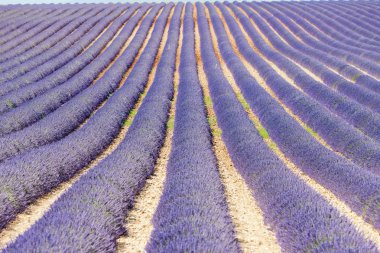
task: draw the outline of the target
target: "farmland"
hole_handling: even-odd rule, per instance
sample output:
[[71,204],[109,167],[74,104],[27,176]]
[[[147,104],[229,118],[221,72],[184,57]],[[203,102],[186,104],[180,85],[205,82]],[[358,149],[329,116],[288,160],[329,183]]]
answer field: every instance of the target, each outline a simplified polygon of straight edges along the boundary
[[261,2],[78,4],[0,5],[0,252],[380,252],[380,1],[324,1],[320,2]]

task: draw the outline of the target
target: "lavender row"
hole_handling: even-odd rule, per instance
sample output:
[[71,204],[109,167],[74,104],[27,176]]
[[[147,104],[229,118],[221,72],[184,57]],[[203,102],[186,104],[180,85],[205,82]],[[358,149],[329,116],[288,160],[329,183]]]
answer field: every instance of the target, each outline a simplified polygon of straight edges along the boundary
[[[90,118],[81,128],[62,139],[56,142],[31,150],[12,159],[9,159],[0,164],[0,228],[4,227],[8,222],[14,218],[16,214],[22,211],[37,198],[49,192],[53,188],[62,182],[67,180],[99,155],[112,141],[119,132],[124,120],[133,107],[144,87],[148,79],[148,73],[153,63],[155,54],[150,50],[157,50],[159,46],[151,48],[144,58],[136,65],[123,85],[118,91],[108,99],[107,103]],[[164,24],[160,26],[155,26],[154,33],[151,40],[160,40]],[[162,6],[161,4],[157,4],[152,9],[145,19],[152,21],[154,17]],[[165,20],[168,15],[168,9],[160,17]]]
[[[244,110],[224,76],[214,52],[207,23],[202,7],[198,4],[198,19],[201,32],[201,48],[204,67],[209,84],[210,92],[219,126],[222,130],[222,136],[236,168],[252,191],[254,196],[264,213],[266,220],[276,233],[277,240],[284,252],[325,252],[337,249],[341,251],[353,251],[364,250],[370,252],[375,252],[374,246],[363,238],[355,229],[346,218],[342,217],[327,201],[315,192],[288,169],[265,143]],[[214,26],[222,26],[213,6],[207,2]],[[239,68],[239,59],[230,51],[230,61],[236,63]],[[217,32],[220,37],[228,38]],[[261,98],[260,94],[257,98]],[[328,242],[325,238],[329,238]]]
[[341,3],[330,3],[330,6],[334,6],[334,7],[339,9],[344,10],[344,12],[350,16],[352,16],[361,19],[364,23],[364,21],[368,23],[375,21],[376,22],[378,18],[375,14],[368,11],[368,10],[376,12],[376,10],[371,9],[373,8],[368,9],[368,5],[364,4],[364,3],[359,6],[354,2],[347,4],[343,2],[339,2]]
[[[304,43],[300,42],[289,32],[272,16],[262,10],[255,4],[250,4],[272,27],[274,29],[291,45],[294,49],[303,53],[333,69],[340,74],[356,83],[380,93],[380,82],[363,72],[353,67],[342,60],[335,57],[337,54],[332,51],[332,55],[317,47],[323,45],[318,40],[314,40],[312,43],[304,39]],[[376,63],[364,60],[352,54],[339,52],[338,56],[345,58],[348,57],[363,69],[374,76],[380,76],[380,68]],[[301,30],[297,30],[297,35],[302,38],[311,37]],[[331,49],[331,47],[325,45],[325,48]]]
[[[363,57],[352,54],[352,50],[346,51],[334,48],[330,46],[325,44],[324,41],[320,41],[313,39],[307,34],[298,28],[293,25],[292,30],[296,29],[295,32],[299,36],[310,46],[328,54],[329,56],[336,56],[342,60],[337,62],[333,57],[328,61],[331,61],[330,66],[347,78],[354,81],[354,82],[365,86],[366,87],[371,87],[370,84],[374,87],[379,87],[379,82],[375,79],[352,67],[346,64],[347,63],[351,64],[355,66],[360,69],[362,69],[371,75],[378,77],[380,76],[380,69],[376,62],[380,60],[380,54],[376,53],[379,49],[370,52],[366,51],[368,56],[375,61],[369,61]],[[314,57],[319,57],[318,53],[313,53]],[[308,54],[312,51],[305,49]],[[375,91],[380,92],[380,89],[376,88]]]
[[[37,60],[45,56],[46,61],[52,57],[47,58],[46,56],[50,52],[57,51],[57,54],[53,55],[54,56],[58,55],[77,41],[88,31],[97,23],[101,22],[107,14],[110,14],[116,10],[112,8],[106,8],[98,13],[87,19],[72,31],[67,34],[63,33],[61,37],[63,38],[59,39],[61,36],[53,37],[45,43],[52,43],[50,47],[36,47],[32,50],[28,51],[21,55],[12,59],[10,59],[5,62],[0,64],[0,81],[10,79],[12,75],[16,75],[16,69],[21,73],[25,73],[33,68],[28,66],[25,64],[36,61],[39,63],[34,65],[37,66],[45,62]],[[20,70],[23,68],[20,66],[25,66],[25,70]],[[58,48],[60,49],[58,52]]]
[[[380,59],[380,54],[373,50],[364,49],[357,46],[355,46],[355,42],[350,41],[346,42],[332,38],[319,30],[307,22],[305,22],[302,16],[295,15],[293,12],[289,11],[281,5],[261,5],[273,13],[272,10],[276,9],[278,14],[279,11],[283,13],[276,17],[281,18],[282,22],[288,25],[293,25],[295,22],[311,35],[317,38],[322,42],[327,44],[335,48],[331,51],[339,51],[343,50],[357,55],[368,60],[376,61]],[[283,14],[292,19],[291,21],[287,18],[282,18]],[[350,57],[346,57],[346,61],[350,61]]]
[[[146,179],[153,171],[156,160],[165,135],[165,129],[171,99],[173,95],[173,77],[180,22],[181,11],[183,6],[180,2],[175,8],[171,21],[170,31],[163,55],[159,62],[155,78],[136,116],[125,137],[116,150],[91,170],[72,186],[33,227],[7,248],[4,252],[17,252],[32,248],[38,251],[71,252],[88,252],[93,250],[105,252],[116,252],[116,239],[124,233],[128,233],[123,226],[123,221],[133,203],[134,198],[144,185]],[[82,237],[72,235],[72,231],[80,231]],[[143,73],[148,75],[149,69],[142,69]],[[173,6],[170,4],[165,8]]]
[[[0,29],[1,29],[6,25],[19,20],[23,18],[23,16],[28,17],[34,14],[39,11],[46,9],[44,8],[22,8],[20,11],[20,8],[13,8],[8,5],[2,5],[2,9],[6,6],[10,8],[6,9],[3,9],[3,10],[0,17]],[[51,11],[51,8],[47,8],[50,9]]]
[[[260,36],[259,33],[245,22],[246,30],[257,46],[259,51],[275,64],[294,80],[296,85],[300,87],[305,92],[319,102],[323,104],[334,113],[340,116],[366,134],[378,141],[380,141],[380,117],[366,108],[331,89],[318,82],[305,73],[300,68],[287,58],[271,49],[263,40]],[[261,61],[259,56],[253,51],[248,53],[245,49],[245,56],[254,66],[257,61]],[[238,45],[242,48],[250,48],[249,44],[244,40],[237,40]],[[233,24],[235,31],[240,34],[235,36],[243,36],[236,28],[237,24]]]
[[[380,47],[376,48],[376,49],[362,53],[358,56],[348,53],[344,54],[339,50],[335,49],[335,50],[329,52],[334,55],[339,56],[348,63],[358,67],[364,70],[370,74],[376,77],[380,77],[380,69],[377,63],[380,59],[380,54],[375,52],[377,52],[380,50]],[[346,66],[341,65],[340,68],[336,69],[339,73],[349,78],[356,83],[375,91],[380,93],[379,82],[372,78],[357,71],[352,69],[352,67]],[[308,43],[315,48],[318,45],[315,43]],[[363,60],[362,57],[369,58],[374,61]],[[326,47],[324,47],[324,51],[327,51]],[[351,52],[354,50],[352,49],[349,51]]]
[[45,11],[52,11],[60,9],[63,9],[78,8],[86,6],[87,5],[83,5],[77,4],[76,5],[64,4],[59,5],[53,4],[46,4],[42,5],[21,5],[17,7],[13,5],[12,10],[8,10],[8,15],[2,15],[0,18],[0,29],[4,29],[7,25],[18,22],[25,19],[28,21],[33,22],[34,18],[41,17],[44,12],[45,14]]
[[[13,109],[12,111],[21,104],[55,87],[59,87],[66,82],[78,77],[83,70],[91,64],[95,64],[98,68],[102,69],[110,59],[102,54],[105,57],[98,57],[106,47],[109,42],[126,21],[133,13],[135,9],[131,8],[125,14],[114,21],[112,25],[89,48],[81,54],[77,56],[75,56],[81,48],[79,44],[64,53],[67,55],[61,54],[62,58],[54,58],[30,72],[16,79],[7,82],[0,86],[0,93],[8,92],[0,98],[0,112],[4,112]],[[61,64],[67,60],[68,57],[70,60],[57,70],[53,66],[57,64]],[[41,79],[41,75],[54,71],[50,74]],[[116,41],[119,43],[119,49],[124,45],[120,43],[120,39]],[[135,27],[126,27],[126,29],[132,29]],[[7,117],[13,113],[11,112],[6,116],[2,116]],[[120,34],[122,39],[125,34]],[[93,37],[93,33],[87,37]],[[36,78],[38,81],[33,82]],[[137,9],[139,6],[135,5]]]
[[[380,95],[371,91],[379,92],[380,92],[379,86],[379,82],[365,75],[361,75],[357,73],[357,71],[351,72],[352,68],[346,66],[340,70],[344,72],[354,80],[362,85],[362,86],[355,85],[354,85],[328,69],[324,66],[308,56],[308,53],[304,53],[298,52],[293,49],[289,49],[285,44],[278,39],[272,39],[275,40],[274,45],[282,52],[287,55],[300,64],[309,69],[322,79],[325,83],[333,88],[363,104],[379,113],[379,109]],[[362,87],[363,86],[371,90],[373,91],[368,90]],[[284,44],[288,48],[284,49]]]
[[[278,67],[286,73],[290,78],[294,80],[295,85],[299,87],[306,93],[322,104],[332,112],[338,115],[354,126],[359,129],[372,138],[380,142],[380,116],[369,109],[339,93],[315,80],[303,71],[303,70],[281,54],[271,49],[263,40],[258,33],[253,27],[249,27],[246,22],[247,31],[257,46],[259,51],[264,55]],[[259,56],[253,50],[247,50],[251,46],[244,40],[236,40],[239,46],[245,53],[244,55],[254,66],[256,62],[261,61]],[[236,36],[236,37],[243,36],[236,27],[237,25],[232,22]]]
[[60,13],[60,14],[49,19],[45,19],[38,25],[24,33],[6,42],[0,46],[0,53],[3,54],[24,43],[26,43],[33,38],[53,26],[57,23],[62,19],[69,16],[73,15],[79,11],[81,9],[72,8],[74,9],[68,9]]
[[70,8],[64,9],[66,8],[59,9],[61,8],[55,8],[53,9],[41,11],[40,9],[40,13],[37,13],[34,20],[33,21],[27,22],[17,29],[10,32],[8,30],[0,39],[0,45],[2,45],[17,37],[17,36],[21,36],[30,30],[37,27],[40,24],[45,20],[52,19],[68,10]]
[[[142,10],[130,19],[129,19],[119,35],[101,55],[101,56],[78,73],[62,84],[49,90],[37,97],[24,103],[18,107],[0,116],[0,119],[3,123],[1,128],[0,126],[0,134],[1,136],[21,129],[35,122],[40,120],[79,93],[89,87],[98,76],[112,61],[117,55],[125,43],[132,33],[141,18],[150,6],[144,6]],[[135,45],[132,45],[133,50],[131,50],[130,54],[131,58],[135,55],[143,40],[140,38]],[[123,18],[123,20],[131,16],[138,6],[132,6]],[[116,83],[112,85],[107,85],[109,91],[107,95],[112,91],[112,87],[119,85]],[[105,96],[103,95],[99,97],[94,97],[94,99],[99,99]],[[146,23],[145,29],[149,28],[149,23]],[[80,107],[83,103],[87,103],[87,100],[81,102]],[[127,58],[130,63],[133,59]],[[120,74],[113,78],[117,79]],[[114,25],[119,26],[119,24],[115,24]]]
[[[363,22],[359,19],[353,16],[349,16],[342,11],[339,7],[333,7],[334,11],[333,13],[330,5],[324,5],[321,9],[321,6],[311,3],[310,5],[306,6],[305,11],[312,7],[313,11],[312,14],[316,17],[321,17],[321,19],[328,21],[332,19],[334,20],[334,22],[344,27],[350,27],[351,33],[357,36],[363,37],[369,39],[374,42],[379,43],[380,37],[378,37],[379,29],[373,25],[375,24],[370,24]],[[353,36],[350,33],[349,36]],[[339,13],[339,15],[336,14]]]
[[[47,9],[45,8],[38,8],[40,7],[35,8],[31,8],[27,6],[15,5],[2,5],[1,7],[2,11],[2,15],[0,16],[0,20],[1,24],[3,22],[9,21],[15,18],[21,18],[20,15],[24,15],[27,16],[31,14],[28,14],[39,10]],[[50,8],[48,7],[48,9],[52,9]]]
[[[345,36],[347,34],[349,34],[351,38],[366,44],[371,45],[378,47],[379,45],[379,36],[375,34],[371,34],[370,32],[363,29],[355,29],[357,28],[356,24],[350,24],[350,27],[352,27],[352,30],[347,27],[347,25],[343,25],[341,22],[342,20],[337,19],[335,20],[327,18],[326,16],[320,13],[318,13],[317,9],[313,10],[313,17],[318,19],[321,22],[327,25],[334,31]],[[301,8],[301,6],[295,5],[296,10]],[[310,9],[306,6],[304,7],[302,6],[302,8],[307,9]]]
[[379,10],[372,7],[376,7],[378,2],[374,1],[374,6],[369,2],[357,3],[353,2],[351,3],[347,3],[341,2],[340,5],[342,6],[346,6],[350,8],[355,8],[353,9],[357,10],[358,15],[363,15],[371,17],[375,17],[374,13],[378,13]]
[[[327,23],[323,22],[323,20],[319,20],[311,16],[307,13],[302,13],[302,16],[308,20],[315,25],[322,31],[333,38],[341,41],[347,43],[349,43],[356,46],[361,48],[365,48],[369,50],[373,50],[379,47],[379,45],[375,45],[367,42],[371,41],[364,37],[359,38],[355,38],[347,37],[345,32],[350,33],[346,28],[340,27],[339,29],[335,29],[332,27]],[[299,9],[294,9],[293,6],[288,5],[284,4],[283,6],[294,12],[298,14],[301,10]],[[342,32],[342,28],[344,32],[343,34]]]
[[[74,130],[88,118],[94,110],[116,90],[125,73],[131,65],[143,43],[145,37],[150,26],[154,16],[152,15],[142,22],[135,37],[126,49],[106,72],[94,84],[93,81],[98,75],[99,65],[88,65],[78,78],[71,80],[16,109],[18,113],[14,114],[10,123],[3,118],[4,126],[9,126],[13,128],[21,128],[37,120],[37,122],[19,131],[0,137],[0,147],[4,147],[4,150],[0,151],[0,160],[4,159],[31,148],[39,146],[62,138]],[[110,46],[104,53],[104,58],[107,56],[108,61],[99,67],[105,68],[109,64],[119,51],[121,46],[125,43],[138,22],[150,6],[146,5],[141,7],[139,13],[132,17],[120,34],[122,35],[113,42]],[[155,44],[153,48],[158,47]]]
[[34,20],[26,19],[25,21],[23,18],[19,17],[19,19],[13,19],[18,22],[15,22],[15,26],[13,28],[9,22],[4,22],[2,26],[1,27],[1,32],[0,45],[1,45],[21,34],[34,27],[35,27],[43,21],[43,16],[46,16],[47,18],[52,17],[60,13],[64,12],[64,9],[48,9],[44,10],[35,10],[32,16],[30,17],[34,16]]
[[[354,64],[365,70],[369,73],[378,77],[379,77],[380,73],[378,66],[370,62],[367,63],[362,61],[357,57],[347,55],[346,57],[346,61],[352,64]],[[378,47],[370,47],[371,50],[369,50],[359,55],[360,57],[364,56],[366,58],[372,59],[376,64],[379,60],[379,54],[378,52],[380,48],[380,46],[376,46]],[[350,44],[358,46],[360,47],[360,43],[356,45],[357,41],[350,41]],[[308,13],[303,12],[303,10],[298,10],[301,11],[301,15],[311,15]],[[357,48],[353,48],[352,46],[350,52],[355,51],[355,50],[361,52]],[[305,26],[306,22],[303,22],[302,21],[301,25]],[[316,22],[320,22],[320,20],[316,19],[313,20]],[[339,42],[335,41],[335,43],[340,43],[341,40],[339,38]],[[346,33],[346,37],[349,38],[349,35],[348,37]],[[293,16],[294,14],[290,12]],[[377,66],[377,68],[373,67]]]
[[163,192],[160,201],[153,219],[154,229],[146,249],[149,252],[241,252],[234,234],[232,222],[229,216],[223,189],[212,148],[210,131],[203,102],[202,90],[198,79],[194,46],[194,35],[193,4],[186,4],[183,28],[183,42],[179,70],[180,79],[179,81],[174,128],[171,151],[167,167],[167,174]]
[[[338,115],[354,126],[362,131],[369,136],[378,141],[380,141],[380,117],[368,109],[331,89],[318,82],[308,75],[300,68],[287,58],[271,49],[265,42],[257,31],[251,26],[247,20],[242,19],[247,32],[257,47],[259,51],[294,80],[296,85],[302,89],[306,93],[328,108],[332,112]],[[236,41],[240,50],[248,61],[254,66],[259,69],[263,66],[267,66],[261,71],[264,76],[266,71],[271,71],[270,66],[263,61],[260,56],[250,49],[250,46],[245,39],[237,39]],[[226,15],[227,11],[222,5],[217,5],[221,7],[226,19],[228,19],[230,26],[235,38],[244,37],[237,24],[231,20],[233,18],[229,15]]]
[[[280,100],[315,131],[334,149],[340,152],[362,167],[368,169],[376,174],[380,174],[379,168],[380,160],[380,148],[378,143],[368,137],[346,122],[328,110],[315,100],[311,98],[291,85],[274,70],[257,54],[250,47],[246,42],[238,40],[243,54],[256,69],[264,79],[266,83],[273,91]],[[235,31],[239,29],[235,23]],[[236,37],[243,35],[237,34]]]
[[93,8],[87,8],[85,9],[80,9],[72,15],[61,19],[56,23],[32,38],[29,39],[23,43],[13,48],[2,53],[2,58],[1,56],[0,63],[1,63],[18,56],[27,51],[34,48],[44,46],[45,42],[50,38],[55,38],[57,34],[64,33],[66,29],[70,32],[74,30],[78,26],[85,21],[85,18],[89,18],[93,13],[95,9],[98,13],[100,11],[98,7],[97,9]]
[[37,19],[38,19],[53,12],[55,10],[53,9],[35,9],[35,10],[21,14],[19,17],[14,17],[2,22],[0,20],[0,33],[1,39],[5,34],[9,34],[10,32],[14,32],[15,34],[15,30],[18,30],[19,34],[23,31],[25,31],[25,27],[26,27],[28,23],[35,23]]
[[[323,6],[323,8],[317,4],[312,3],[308,6],[312,7],[315,11],[324,15],[324,16],[328,16],[339,22],[343,25],[351,28],[353,32],[364,32],[368,33],[368,37],[374,37],[380,32],[380,30],[374,25],[379,24],[376,19],[375,19],[369,23],[364,21],[360,18],[358,18],[353,15],[349,15],[344,12],[339,5],[333,7],[328,4]],[[339,15],[336,15],[337,11],[339,12]],[[365,34],[364,37],[367,37]]]
[[[352,84],[333,72],[317,61],[311,58],[306,54],[302,53],[287,45],[256,15],[249,8],[245,8],[246,12],[250,17],[266,35],[266,36],[275,48],[280,52],[321,78],[325,84],[362,104],[378,113],[380,112],[380,95],[365,88]],[[260,42],[257,46],[267,47],[266,43]],[[273,53],[265,55],[269,58],[272,58]],[[251,36],[252,40],[256,38]]]
[[[313,16],[319,19],[329,23],[330,26],[336,29],[338,29],[342,27],[346,29],[349,27],[350,29],[348,35],[353,38],[365,38],[370,41],[374,44],[379,45],[380,40],[380,36],[378,36],[378,32],[372,30],[371,27],[363,28],[359,25],[360,21],[356,20],[355,22],[342,18],[345,15],[341,13],[337,17],[336,13],[331,13],[326,7],[321,11],[320,7],[316,6],[312,3],[309,5],[298,5],[306,10],[312,10]],[[309,8],[314,7],[311,9]]]
[[[0,69],[8,70],[11,66],[17,65],[31,58],[39,55],[63,40],[72,33],[80,29],[80,27],[85,25],[88,19],[91,19],[102,12],[106,10],[106,8],[95,8],[86,13],[86,15],[81,15],[76,19],[74,19],[61,29],[56,31],[54,35],[49,37],[38,43],[36,43],[29,48],[22,52],[16,54],[16,50],[12,50],[12,56],[6,56],[4,53],[4,57],[1,61],[0,65]],[[25,48],[25,43],[22,47]]]
[[[126,10],[130,6],[126,5],[125,8],[119,8],[111,13],[106,12],[107,16],[100,19],[100,18],[96,16],[88,20],[90,22],[68,36],[64,40],[54,47],[49,49],[44,53],[30,59],[22,63],[19,62],[20,58],[14,58],[9,64],[11,65],[15,63],[17,65],[11,68],[9,65],[4,65],[0,64],[0,71],[5,71],[0,76],[0,83],[4,90],[0,94],[4,95],[6,92],[11,91],[14,85],[17,81],[22,84],[23,79],[25,83],[29,79],[35,82],[59,68],[84,51],[104,30],[111,23]],[[10,80],[14,80],[11,83]],[[56,58],[56,60],[51,60]]]
[[[226,62],[235,78],[237,84],[240,88],[251,109],[255,112],[273,140],[277,143],[282,152],[301,169],[311,177],[331,191],[338,197],[349,205],[353,210],[364,218],[368,222],[379,228],[380,226],[380,210],[378,206],[380,199],[380,177],[362,168],[329,150],[321,144],[291,117],[256,81],[247,71],[239,59],[233,61],[225,58]],[[242,21],[250,22],[236,6],[226,3],[238,17]],[[272,71],[268,73],[270,79],[275,80],[272,76],[276,73]],[[223,52],[227,49],[222,49],[221,52],[224,58],[226,56]],[[227,44],[220,44],[225,48]],[[276,83],[272,83],[274,88]],[[224,15],[228,16],[225,11]],[[272,82],[268,81],[268,85]]]
[[[175,66],[175,56],[177,44],[182,4],[178,4],[171,20],[170,31],[163,55],[159,63],[155,78],[126,136],[115,151],[85,175],[64,195],[57,201],[43,218],[13,244],[4,251],[13,252],[22,249],[34,248],[43,251],[47,249],[53,249],[57,252],[74,251],[90,251],[92,247],[97,250],[113,253],[116,249],[116,239],[124,233],[128,233],[123,226],[123,221],[133,203],[133,199],[143,186],[147,177],[153,172],[154,166],[156,160],[165,135],[165,124],[167,120],[170,101],[173,95],[173,74]],[[80,231],[87,239],[76,237],[74,242],[69,231]],[[46,224],[55,224],[50,229],[46,230]],[[92,228],[96,228],[94,233]]]

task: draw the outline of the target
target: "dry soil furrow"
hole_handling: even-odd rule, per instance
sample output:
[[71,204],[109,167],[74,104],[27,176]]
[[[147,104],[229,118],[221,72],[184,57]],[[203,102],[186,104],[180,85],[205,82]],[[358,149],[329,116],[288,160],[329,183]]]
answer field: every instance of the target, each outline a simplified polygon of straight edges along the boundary
[[[124,124],[119,133],[107,148],[90,163],[82,169],[80,170],[69,180],[60,184],[49,193],[41,197],[28,207],[25,211],[21,213],[0,232],[0,250],[4,248],[27,230],[36,222],[50,209],[51,205],[81,177],[93,168],[114,151],[123,139],[127,132],[130,124]],[[153,79],[150,74],[148,84],[139,98],[138,101],[124,122],[132,122],[137,110],[138,110],[146,93],[149,89]],[[145,49],[146,43],[150,36],[147,36],[144,42],[144,46],[140,50],[139,55]],[[127,79],[126,75],[120,83],[120,85]],[[149,32],[151,33],[154,26],[152,26]],[[134,61],[136,62],[139,57],[136,57]],[[156,19],[159,15],[159,12],[156,17]],[[129,70],[133,69],[134,65]]]
[[[290,30],[288,26],[284,24],[281,20],[274,16],[277,22],[279,22],[285,30],[286,30],[293,36],[301,43],[306,46],[308,46],[304,41],[291,30]],[[365,70],[354,64],[346,61],[345,59],[340,59],[339,57],[335,57],[338,59],[343,61],[348,65],[365,74],[373,78],[378,80],[378,78],[377,77],[372,75]],[[355,81],[341,74],[336,70],[322,63],[320,64],[322,64],[331,71],[340,76],[346,80],[352,83],[355,83]],[[270,27],[272,31],[276,33],[276,34],[281,40],[285,41],[285,39],[275,31],[273,27],[263,18],[262,17],[263,22],[264,22]],[[253,11],[259,16],[261,17],[259,13],[254,9],[250,6],[248,7]],[[319,51],[320,51],[328,56],[332,57],[332,56],[321,50],[315,49]],[[310,36],[312,35],[306,31],[305,32]],[[303,30],[298,24],[295,24]],[[268,12],[268,11],[264,9],[264,11]]]
[[[263,138],[265,142],[274,152],[287,167],[310,187],[314,190],[324,198],[335,208],[344,216],[350,220],[357,230],[361,232],[366,237],[377,245],[377,246],[380,251],[380,236],[379,232],[371,225],[367,223],[358,215],[350,209],[350,207],[338,198],[329,190],[324,187],[317,182],[306,174],[299,168],[288,158],[285,155],[279,148],[269,135]],[[222,60],[221,64],[223,71],[225,75],[235,92],[237,96],[244,106],[247,112],[249,117],[252,121],[257,129],[261,132],[264,128],[261,123],[259,119],[249,107],[243,96],[232,75],[229,71],[225,63]]]
[[[176,70],[174,74],[174,82],[173,84],[174,92],[171,104],[164,143],[160,151],[153,173],[146,181],[145,185],[136,197],[132,208],[128,213],[124,225],[127,231],[127,235],[120,237],[117,241],[117,252],[144,252],[154,227],[152,223],[152,219],[157,207],[164,188],[164,184],[167,172],[166,171],[168,161],[171,150],[171,146],[173,133],[175,112],[175,106],[177,98],[177,91],[179,79],[179,74],[178,70],[180,61],[180,54],[182,46],[183,30],[181,25],[180,32],[179,41],[176,54]],[[163,47],[167,39],[167,32],[163,41]],[[181,19],[183,21],[184,9],[183,7]],[[167,26],[168,28],[170,20],[168,20]]]
[[252,193],[241,176],[235,168],[224,143],[221,136],[222,131],[218,126],[209,91],[207,78],[203,68],[203,62],[200,53],[200,40],[197,22],[195,22],[195,29],[196,35],[195,37],[197,66],[199,79],[203,90],[208,119],[211,130],[213,147],[217,160],[218,167],[221,179],[224,186],[225,194],[229,212],[231,216],[235,229],[235,233],[243,252],[282,252],[278,244],[274,233],[265,223],[263,213],[253,197]]
[[[285,111],[293,118],[309,133],[320,143],[325,147],[339,156],[344,157],[341,153],[335,150],[321,137],[310,127],[304,122],[295,114],[293,113],[291,109],[286,106],[277,96],[273,91],[266,83],[265,81],[260,75],[257,71],[240,53],[237,49],[236,42],[234,38],[230,32],[227,26],[223,17],[221,18],[231,43],[233,46],[235,53],[239,58],[249,72],[255,79],[260,86],[274,99],[278,102]],[[277,66],[271,62],[266,59],[256,48],[252,49],[261,56],[271,67],[277,71]],[[226,73],[232,77],[232,75],[225,63],[221,64],[222,69],[226,69]],[[215,33],[212,28],[212,38],[214,45],[218,45]],[[217,54],[220,61],[223,62],[222,57],[218,49]],[[285,81],[291,81],[291,83],[287,82],[291,85],[292,81],[286,77]],[[278,72],[282,77],[281,72]]]
[[[142,45],[138,51],[130,66],[124,75],[117,88],[110,96],[119,89],[120,89],[128,77],[130,73],[133,69],[141,55],[145,49],[153,31],[154,26],[155,22],[162,11],[162,8],[158,13],[154,20],[153,25],[149,30],[147,35]],[[91,85],[92,85],[105,74],[105,73],[113,64],[128,47],[135,36],[141,24],[145,18],[149,13],[151,9],[149,9],[142,17],[137,24],[134,29],[131,35],[123,46],[121,50],[106,69],[101,72]],[[78,129],[84,126],[93,115],[107,103],[108,99],[107,99],[98,105],[98,106],[90,115],[85,121],[81,123],[79,127],[76,129]],[[136,113],[133,109],[132,113]]]

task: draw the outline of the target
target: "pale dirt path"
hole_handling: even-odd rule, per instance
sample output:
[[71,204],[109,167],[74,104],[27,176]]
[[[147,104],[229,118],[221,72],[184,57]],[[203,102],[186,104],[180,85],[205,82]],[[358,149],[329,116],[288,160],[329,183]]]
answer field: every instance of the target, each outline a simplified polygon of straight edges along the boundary
[[[340,60],[345,62],[348,65],[352,67],[366,75],[367,75],[379,81],[377,77],[372,75],[365,70],[354,64],[349,62],[344,59],[329,54],[324,51],[323,51],[316,49],[317,50],[331,57],[335,57]],[[288,26],[275,16],[274,16],[278,22],[282,25],[282,27],[295,37],[299,42],[307,46],[310,46],[307,44],[298,36],[291,30],[290,30]],[[355,83],[355,81],[349,78],[344,76],[341,74],[336,70],[328,66],[321,62],[322,65],[325,65],[325,67],[332,71],[346,80],[352,83]],[[320,40],[316,38],[296,22],[295,23],[297,27],[298,27],[308,35],[317,40]],[[262,19],[271,29],[271,30],[275,32],[271,25],[264,19]],[[253,11],[259,16],[261,15],[256,11],[256,10],[249,6],[249,8]],[[271,13],[264,8],[259,7],[263,10],[268,13],[272,15]],[[276,31],[276,35],[284,41],[284,40]],[[316,28],[317,30],[321,32],[320,28]],[[306,20],[310,25],[310,21]],[[320,41],[322,44],[324,43]],[[316,27],[315,25],[312,26]],[[372,61],[375,63],[377,62]]]
[[[111,64],[106,67],[98,76],[93,82],[91,85],[92,85],[102,77],[106,72],[121,55],[128,47],[134,38],[138,31],[141,24],[145,18],[150,12],[151,8],[147,10],[147,11],[138,22],[130,36],[117,55],[111,62]],[[131,64],[131,65],[123,76],[117,88],[114,92],[121,88],[121,87],[129,76],[129,75],[133,69],[137,62],[147,45],[149,40],[151,37],[153,30],[153,25],[149,30],[147,36],[144,41],[141,47],[138,51],[135,58],[134,59]],[[108,100],[106,99],[96,108],[84,122],[82,122],[78,128],[78,129],[82,127],[86,124],[91,117],[101,108],[105,105]],[[163,10],[161,9],[158,13],[154,20],[156,20]],[[135,113],[135,112],[134,108],[131,112],[131,113]],[[136,14],[138,10],[134,13],[134,15]],[[117,31],[120,33],[121,30]]]
[[[145,252],[145,248],[150,238],[150,236],[154,228],[152,223],[152,219],[157,207],[164,188],[164,184],[166,176],[166,169],[169,158],[173,133],[173,125],[175,113],[175,106],[177,95],[177,90],[179,79],[178,67],[179,67],[180,54],[182,43],[182,29],[181,27],[179,41],[176,54],[176,70],[174,76],[174,93],[168,119],[166,136],[154,169],[152,174],[146,181],[145,185],[135,199],[133,207],[128,213],[124,225],[127,231],[127,235],[121,236],[117,241],[117,252]],[[175,7],[173,7],[169,20],[167,22],[165,33],[161,43],[158,55],[161,57],[167,40],[170,23],[173,13]],[[183,8],[182,19],[183,17],[184,10]],[[153,71],[157,70],[155,65],[155,67]]]
[[[49,193],[39,198],[20,214],[2,230],[0,232],[0,250],[4,249],[9,244],[26,231],[45,214],[59,197],[65,192],[86,173],[113,152],[124,138],[129,126],[126,123],[121,129],[119,133],[108,147],[89,164],[78,172],[69,180],[60,184]],[[139,56],[145,48],[149,36],[146,37],[143,47],[139,50]],[[143,98],[142,94],[135,106],[135,110],[140,106]],[[125,121],[132,121],[135,115],[135,114],[131,112]],[[137,30],[143,19],[143,17],[135,28]],[[134,63],[131,67],[129,71],[133,68],[138,58],[137,56]],[[147,86],[144,92],[145,95],[150,86]],[[151,34],[153,27],[153,25],[148,33]],[[120,85],[125,81],[123,80]]]
[[[380,251],[380,231],[376,230],[372,225],[366,222],[357,214],[351,210],[351,208],[337,197],[329,190],[321,185],[305,173],[299,168],[288,158],[285,155],[279,148],[275,142],[269,136],[263,139],[266,143],[275,153],[286,166],[296,175],[315,191],[328,201],[341,215],[346,217],[353,224],[355,228],[367,238],[376,244],[377,247]],[[264,129],[258,117],[253,112],[249,107],[234,80],[232,74],[228,74],[229,80],[233,89],[242,103],[246,105],[245,107],[248,113],[248,115],[258,130]],[[242,55],[236,54],[240,57]]]
[[[217,159],[218,168],[225,191],[225,195],[230,215],[235,228],[236,236],[243,252],[256,252],[260,253],[275,252],[281,252],[281,249],[276,239],[275,234],[265,223],[263,213],[253,196],[251,191],[240,174],[234,166],[227,149],[221,137],[222,130],[218,126],[215,113],[213,108],[209,91],[207,78],[203,68],[203,63],[200,50],[200,40],[197,20],[195,20],[196,56],[198,68],[198,73],[203,92],[210,126],[212,133],[213,148]],[[232,76],[225,72],[227,79]]]
[[[253,76],[258,83],[272,98],[276,100],[285,111],[293,118],[310,134],[321,144],[332,152],[339,156],[344,157],[340,152],[335,150],[320,136],[309,126],[304,122],[289,108],[284,104],[267,84],[257,71],[240,53],[236,44],[236,42],[229,29],[224,19],[221,14],[222,21],[224,24],[226,31],[234,50],[236,54],[252,76]],[[287,75],[282,71],[272,62],[267,59],[255,46],[253,42],[233,13],[231,13],[235,18],[237,22],[245,37],[253,50],[265,61],[290,85],[296,88],[307,96],[300,88],[295,85],[293,80],[287,77]],[[350,160],[349,158],[345,157],[346,159]],[[263,34],[260,35],[264,36]]]

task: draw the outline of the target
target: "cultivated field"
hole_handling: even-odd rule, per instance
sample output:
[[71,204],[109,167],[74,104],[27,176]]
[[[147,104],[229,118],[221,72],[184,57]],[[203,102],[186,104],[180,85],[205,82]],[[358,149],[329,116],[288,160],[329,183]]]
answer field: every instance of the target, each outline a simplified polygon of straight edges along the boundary
[[14,5],[0,6],[0,252],[193,252],[380,252],[380,1],[325,1],[321,2],[202,3]]

